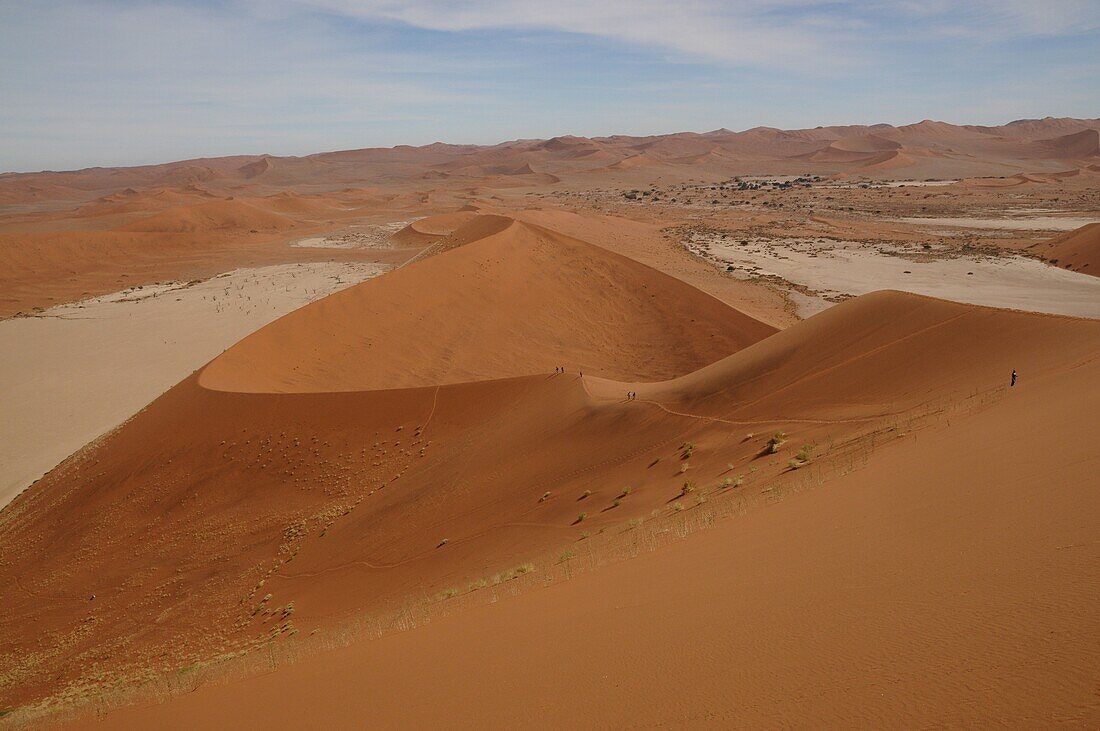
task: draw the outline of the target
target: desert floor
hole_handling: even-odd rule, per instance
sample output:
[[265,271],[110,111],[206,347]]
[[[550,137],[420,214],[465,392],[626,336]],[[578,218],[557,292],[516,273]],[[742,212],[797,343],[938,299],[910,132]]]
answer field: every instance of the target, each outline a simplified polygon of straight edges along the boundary
[[912,125],[514,141],[497,145],[352,150],[297,158],[242,156],[134,168],[0,176],[0,710],[0,725],[86,728],[521,727],[1097,727],[1096,667],[1100,667],[1100,458],[1093,435],[1100,406],[1100,121],[1044,119],[982,129],[928,122]]
[[50,308],[31,316],[0,321],[0,399],[5,403],[5,417],[0,426],[0,506],[71,454],[123,422],[167,389],[244,336],[298,307],[383,272],[377,264],[307,263],[234,270],[198,283],[153,285]]

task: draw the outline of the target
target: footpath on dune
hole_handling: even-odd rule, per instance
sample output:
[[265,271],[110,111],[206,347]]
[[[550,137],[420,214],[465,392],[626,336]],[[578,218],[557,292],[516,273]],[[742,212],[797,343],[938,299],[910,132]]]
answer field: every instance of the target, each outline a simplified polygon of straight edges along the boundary
[[[561,715],[575,707],[561,701],[569,674],[592,680],[574,691],[582,707],[592,709],[607,686],[593,678],[635,667],[646,651],[672,673],[634,673],[617,688],[645,691],[651,703],[691,698],[699,673],[767,677],[769,647],[751,640],[753,629],[793,637],[813,606],[841,606],[845,560],[837,547],[806,605],[784,606],[782,581],[740,569],[759,560],[783,573],[805,549],[818,555],[805,525],[756,508],[798,486],[809,487],[875,473],[879,449],[914,449],[905,478],[948,504],[961,531],[986,519],[956,500],[961,486],[943,483],[958,461],[924,449],[928,434],[949,434],[957,417],[1010,402],[1003,383],[1014,367],[1040,395],[996,423],[1022,428],[1006,466],[1032,459],[1019,490],[1040,490],[1033,469],[1063,470],[1057,509],[1087,527],[1096,514],[1082,492],[1084,415],[1095,407],[1100,322],[977,308],[888,291],[852,300],[778,334],[661,274],[578,241],[497,217],[471,221],[464,244],[300,310],[251,336],[175,387],[114,433],[65,462],[0,513],[0,635],[6,638],[0,700],[27,718],[145,682],[156,690],[242,655],[245,661],[356,636],[354,626],[385,636],[357,652],[409,653],[389,681],[375,675],[368,693],[357,676],[325,677],[326,690],[373,699],[375,708],[337,704],[381,725],[436,720],[433,709],[453,708],[452,723],[514,719],[554,702]],[[515,671],[540,655],[522,641],[510,652],[460,643],[433,655],[424,628],[388,639],[458,600],[477,603],[515,586],[535,587],[584,550],[595,564],[614,557],[614,539],[666,535],[686,517],[741,511],[753,515],[764,543],[739,543],[682,561],[671,553],[637,606],[594,591],[590,626],[576,627],[555,610],[574,598],[570,583],[501,603],[504,638],[522,627],[554,651],[538,676]],[[264,688],[238,684],[240,704],[228,707],[215,684],[189,696],[199,707],[180,717],[167,705],[157,723],[217,718],[216,724],[252,723],[255,705],[270,702],[275,727],[292,726],[315,686],[279,670]],[[859,532],[892,520],[900,543],[880,571],[899,577],[919,555],[925,522],[907,523],[918,504],[900,503],[875,514],[850,501],[828,513],[831,489],[812,492],[821,529],[851,523]],[[470,691],[467,662],[481,658],[486,687],[511,688],[555,677],[537,706],[501,703]],[[727,618],[746,633],[715,632],[722,598],[745,605],[756,596],[772,597],[756,625]],[[843,668],[891,667],[883,644],[867,642],[846,654],[827,642]],[[1000,446],[976,426],[958,435],[988,460]],[[1000,488],[964,464],[969,496],[988,496]],[[727,697],[772,709],[759,681]],[[807,678],[806,697],[834,696],[837,687],[824,675]],[[1069,624],[1083,632],[1096,617],[1072,598]],[[402,674],[427,664],[436,685],[405,684]],[[1021,412],[1051,430],[1028,452],[1030,437]],[[1058,581],[1076,582],[1080,565],[1055,565]],[[1072,437],[1065,467],[1048,443]],[[926,583],[950,598],[952,587],[930,569]],[[708,583],[714,572],[740,583],[737,591]],[[466,613],[471,642],[487,615]],[[611,605],[646,632],[615,624]],[[715,700],[724,717],[736,720],[739,706]],[[623,565],[590,576],[638,576]],[[965,661],[948,647],[935,656],[947,663]],[[770,564],[777,539],[789,564]],[[683,574],[683,583],[661,587],[670,572]],[[988,663],[975,682],[998,680]],[[451,702],[459,697],[478,701],[461,712]],[[1033,493],[1022,493],[1014,509],[1025,511]],[[610,642],[627,653],[596,652]]]

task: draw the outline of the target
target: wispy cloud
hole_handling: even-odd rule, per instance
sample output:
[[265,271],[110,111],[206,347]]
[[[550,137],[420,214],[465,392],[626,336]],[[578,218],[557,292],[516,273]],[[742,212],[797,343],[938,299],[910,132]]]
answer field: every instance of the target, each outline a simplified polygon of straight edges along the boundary
[[1046,114],[1096,116],[1094,80],[1100,69],[1100,1],[1058,0],[1041,6],[1025,0],[780,0],[562,0],[533,3],[528,0],[41,0],[0,4],[0,170],[150,162],[190,156],[252,152],[299,154],[328,149],[434,141],[475,142],[558,134],[648,133],[765,124],[790,127],[839,122],[908,121],[928,117],[983,123]]
[[528,0],[288,0],[296,4],[352,18],[395,22],[422,29],[456,32],[496,29],[541,29],[592,36],[666,50],[689,57],[748,66],[817,68],[856,55],[846,42],[861,46],[874,45],[876,34],[903,32],[917,37],[947,33],[999,39],[1086,33],[1100,28],[1100,4],[1094,0],[1059,0],[1041,4],[1030,0],[766,0],[682,0],[673,4],[664,0],[561,0],[535,3]]
[[[819,35],[820,23],[802,13],[819,7],[823,0],[757,0],[753,2],[716,2],[712,0],[684,0],[675,4],[662,0],[560,0],[556,2],[535,3],[524,0],[412,0],[301,0],[298,4],[354,18],[395,22],[422,29],[453,32],[502,29],[537,29],[585,35],[668,51],[688,58],[703,59],[749,66],[792,66],[815,57],[822,62],[843,55],[840,49],[829,46],[830,38]],[[834,27],[831,31],[840,32],[846,29]]]

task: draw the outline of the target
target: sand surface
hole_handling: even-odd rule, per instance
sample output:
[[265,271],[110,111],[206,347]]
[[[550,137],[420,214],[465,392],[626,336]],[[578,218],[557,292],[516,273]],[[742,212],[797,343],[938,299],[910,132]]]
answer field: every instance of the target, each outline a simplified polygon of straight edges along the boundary
[[[0,635],[15,638],[0,683],[21,718],[50,711],[49,697],[72,709],[194,690],[164,705],[105,716],[109,724],[140,727],[180,724],[300,726],[306,713],[340,726],[366,714],[379,725],[540,725],[674,724],[825,725],[983,724],[999,718],[1094,720],[1095,632],[1095,460],[1087,426],[1096,409],[1100,321],[984,308],[898,292],[864,294],[777,333],[678,281],[587,243],[494,214],[456,228],[450,248],[296,311],[250,336],[172,388],[110,436],[66,461],[0,513]],[[403,322],[464,327],[482,310],[500,313],[497,323],[463,331],[462,352],[439,336],[411,344]],[[587,555],[590,568],[627,557],[634,536],[652,547],[683,537],[684,544],[570,583],[572,558]],[[508,317],[548,308],[560,319],[519,343]],[[578,331],[566,373],[552,371],[556,336]],[[492,602],[498,591],[521,599],[436,623],[453,609]],[[707,541],[692,531],[743,512]],[[503,285],[531,280],[529,267],[546,276],[527,292]],[[304,663],[273,674],[271,664],[294,655]],[[361,643],[336,656],[315,652],[343,642]],[[500,704],[501,693],[540,701]],[[601,333],[602,350],[579,335]],[[632,672],[645,658],[658,672]]]
[[[498,727],[1097,727],[1099,468],[1094,440],[1100,370],[1096,224],[1053,235],[1100,213],[1100,121],[1046,118],[987,128],[940,123],[752,130],[350,150],[298,157],[240,156],[128,168],[0,175],[0,318],[0,335],[0,465],[39,480],[0,509],[0,723],[54,721],[109,728]],[[345,283],[405,262],[401,269],[322,298],[342,265],[362,265]]]
[[1038,260],[1012,255],[950,255],[917,245],[872,244],[807,238],[739,238],[702,234],[688,238],[687,248],[742,277],[778,277],[797,288],[792,293],[799,303],[799,313],[806,318],[844,298],[887,288],[980,305],[1100,319],[1100,279],[1050,266]]
[[[1057,378],[1022,388],[984,411],[912,434],[882,449],[868,468],[705,529],[671,545],[645,553],[644,525],[624,534],[643,554],[542,588],[536,584],[516,598],[499,589],[499,600],[414,629],[313,656],[297,664],[278,657],[249,679],[227,684],[197,679],[171,702],[126,709],[80,728],[349,727],[368,717],[377,727],[682,728],[1093,727],[1100,719],[1094,685],[1100,618],[1090,606],[1099,588],[1096,570],[1097,491],[1085,488],[1088,471],[1100,469],[1097,454],[1066,425],[1087,419],[1090,407],[1059,391]],[[685,522],[705,523],[706,504],[687,508]],[[588,555],[580,544],[574,561],[585,565]],[[1059,417],[1047,408],[1051,396],[1059,401]],[[1032,459],[1039,450],[1058,458]]]
[[958,217],[913,217],[897,219],[902,222],[927,227],[939,227],[1014,230],[1056,231],[1070,231],[1091,224],[1100,222],[1100,217],[1068,216],[1031,216],[1030,217],[1004,218]]
[[326,236],[305,238],[293,243],[292,246],[301,248],[344,249],[382,248],[389,247],[392,235],[409,225],[410,221],[401,221],[391,223],[370,225],[360,224],[351,226],[339,233]]
[[309,263],[236,270],[196,284],[149,286],[52,308],[36,316],[0,321],[0,399],[5,405],[0,427],[0,506],[71,453],[133,415],[154,398],[245,335],[296,308],[382,272],[381,266],[364,264]]
[[485,215],[461,227],[452,235],[455,241],[469,242],[369,283],[345,291],[269,325],[212,362],[200,376],[203,387],[225,391],[285,393],[355,391],[431,386],[545,373],[562,366],[571,372],[590,371],[625,381],[662,380],[703,366],[775,331],[674,278],[591,244],[505,216]]

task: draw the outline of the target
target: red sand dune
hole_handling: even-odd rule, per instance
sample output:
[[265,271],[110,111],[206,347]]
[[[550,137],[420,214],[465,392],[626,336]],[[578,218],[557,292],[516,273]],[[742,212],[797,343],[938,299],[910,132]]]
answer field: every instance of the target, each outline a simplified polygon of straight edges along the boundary
[[477,217],[477,210],[465,210],[425,217],[414,221],[397,232],[391,237],[394,241],[411,246],[428,246],[439,244],[443,238],[451,234],[457,229]]
[[128,187],[122,191],[103,196],[77,209],[74,214],[79,217],[89,217],[122,214],[133,214],[146,213],[173,206],[180,206],[211,200],[215,196],[198,186],[193,185],[180,188],[159,188],[140,190]]
[[896,168],[905,168],[914,165],[916,161],[913,156],[904,153],[899,151],[890,151],[881,153],[865,160],[861,170],[866,171],[888,170]]
[[1051,153],[1058,157],[1077,159],[1095,158],[1100,154],[1100,130],[1094,129],[1089,129],[1051,139],[1036,141],[1035,146],[1043,152]]
[[[312,658],[263,678],[203,689],[166,705],[121,712],[108,723],[299,726],[308,707],[313,723],[560,725],[667,723],[894,725],[904,722],[975,724],[998,718],[1095,720],[1095,643],[1081,642],[1100,627],[1095,601],[1096,459],[1086,435],[1098,398],[1100,322],[977,308],[888,291],[857,298],[778,334],[664,275],[580,241],[499,216],[481,216],[455,231],[453,248],[303,309],[246,339],[156,401],[116,432],[60,466],[0,513],[0,636],[12,638],[20,681],[5,692],[17,707],[68,686],[76,697],[102,677],[128,682],[252,646],[285,645],[358,616],[386,617],[440,600],[437,594],[472,582],[537,558],[536,572],[551,570],[546,556],[586,548],[580,532],[658,536],[675,527],[681,500],[689,516],[742,502],[746,517],[644,557],[410,632]],[[790,471],[786,461],[804,443],[817,444],[812,466]],[[767,454],[765,439],[783,429],[791,442],[777,454]],[[807,483],[817,488],[765,508],[765,501]],[[750,474],[747,486],[721,488],[723,477]],[[1025,380],[1010,392],[1004,381],[1015,367]],[[650,663],[659,673],[625,671]]]
[[294,222],[278,214],[260,209],[239,200],[221,200],[210,202],[174,207],[126,225],[123,230],[139,232],[162,233],[182,233],[226,230],[249,231],[273,231],[286,230],[294,227]]
[[638,154],[627,157],[617,161],[601,169],[608,170],[629,170],[660,165],[660,161],[655,159],[643,152]]
[[900,142],[878,135],[872,134],[849,138],[844,138],[828,145],[832,149],[856,152],[879,152],[899,150],[903,147]]
[[1095,688],[1097,618],[1096,531],[1096,454],[1076,428],[1096,412],[1095,396],[1082,402],[1076,390],[1099,377],[1094,360],[1088,373],[1048,370],[980,413],[951,416],[951,427],[922,431],[878,450],[868,467],[658,550],[419,627],[264,670],[241,682],[204,684],[167,702],[124,709],[82,727],[183,728],[249,725],[265,728],[373,725],[381,727],[838,727],[1094,727],[1100,720]]
[[[201,677],[195,693],[106,715],[107,725],[142,727],[481,725],[962,726],[1098,724],[1097,524],[1100,468],[1090,436],[1100,400],[1100,322],[964,306],[895,292],[866,294],[779,333],[682,282],[582,239],[614,245],[642,230],[608,218],[601,231],[578,215],[566,235],[546,227],[572,214],[543,210],[502,217],[502,189],[542,184],[645,179],[651,160],[664,176],[717,180],[748,172],[845,174],[896,167],[946,177],[1044,171],[970,183],[1029,186],[1058,179],[1068,166],[1092,176],[1097,120],[1047,120],[984,128],[937,123],[579,138],[344,151],[298,158],[250,156],[134,168],[0,176],[0,202],[90,212],[16,220],[0,237],[0,311],[173,274],[318,253],[286,246],[288,239],[327,232],[339,217],[411,218],[477,201],[477,209],[419,219],[392,238],[426,250],[409,265],[293,313],[242,341],[34,484],[0,514],[0,710],[33,719],[34,704],[53,697],[64,708],[152,680],[151,691]],[[1082,272],[1097,268],[1095,225],[1038,245],[1033,251]],[[204,667],[244,651],[244,671],[281,652],[303,654],[301,663],[221,684]],[[317,650],[363,617],[385,634],[330,653]],[[588,571],[572,578],[568,554],[585,558]],[[814,446],[809,464],[788,463],[805,444]],[[780,430],[789,440],[773,455],[766,439]],[[450,178],[429,187],[421,178],[431,168]],[[519,580],[509,574],[530,561],[535,569]],[[431,625],[394,633],[426,617]]]
[[468,244],[342,292],[284,318],[248,338],[209,365],[200,379],[201,385],[218,390],[280,392],[354,391],[434,385],[547,372],[562,364],[571,370],[586,367],[605,376],[624,381],[659,380],[695,369],[772,333],[773,329],[733,312],[720,302],[668,276],[626,258],[550,230],[498,216],[481,216],[460,227],[451,236]]
[[1100,277],[1100,224],[1093,223],[1047,240],[1033,245],[1029,248],[1052,264],[1065,268]]

